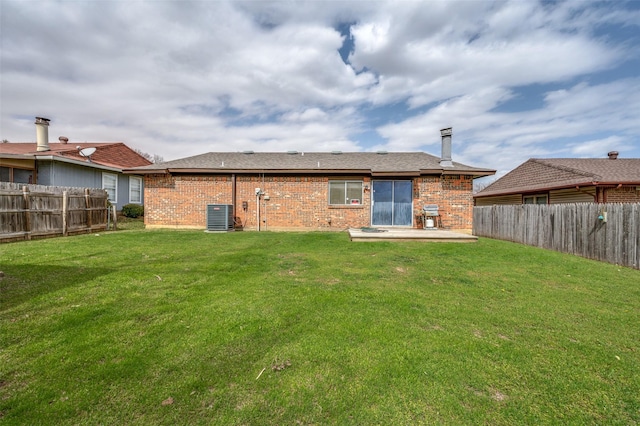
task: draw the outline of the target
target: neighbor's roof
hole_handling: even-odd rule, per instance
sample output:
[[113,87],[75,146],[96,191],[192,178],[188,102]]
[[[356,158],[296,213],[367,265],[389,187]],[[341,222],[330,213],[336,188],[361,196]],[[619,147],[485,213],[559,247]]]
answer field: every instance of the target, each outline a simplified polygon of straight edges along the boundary
[[88,159],[79,153],[80,149],[95,147],[96,151],[91,156],[91,164],[121,169],[148,165],[152,163],[123,143],[119,142],[113,143],[90,143],[86,142],[78,143],[74,142],[62,143],[49,143],[49,150],[45,151],[37,151],[36,143],[0,143],[0,157],[11,158],[23,158],[71,160],[70,162],[89,163]]
[[474,197],[482,197],[523,193],[527,193],[580,186],[631,184],[640,184],[640,159],[613,159],[605,158],[591,159],[569,158],[555,158],[553,159],[530,159],[479,192]]
[[459,174],[472,175],[476,177],[494,175],[496,170],[477,168],[454,162],[452,167],[443,168],[439,163],[440,158],[421,152],[390,153],[353,152],[349,153],[335,152],[324,153],[313,152],[256,153],[248,152],[214,152],[133,169],[125,170],[125,172],[140,174],[169,173],[262,173],[269,172],[292,173],[362,173],[376,175],[389,175],[418,176],[422,174]]

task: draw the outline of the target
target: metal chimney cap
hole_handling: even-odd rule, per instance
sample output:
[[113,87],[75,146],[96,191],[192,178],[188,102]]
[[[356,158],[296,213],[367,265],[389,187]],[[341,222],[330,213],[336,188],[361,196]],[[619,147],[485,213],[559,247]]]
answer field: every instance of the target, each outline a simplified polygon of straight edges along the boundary
[[51,120],[47,118],[40,117],[36,117],[36,121],[35,124],[43,124],[48,125]]
[[441,134],[441,136],[451,136],[452,134],[452,127],[448,127],[440,130]]
[[608,157],[613,160],[617,159],[619,153],[617,152],[619,151],[612,151],[608,152]]

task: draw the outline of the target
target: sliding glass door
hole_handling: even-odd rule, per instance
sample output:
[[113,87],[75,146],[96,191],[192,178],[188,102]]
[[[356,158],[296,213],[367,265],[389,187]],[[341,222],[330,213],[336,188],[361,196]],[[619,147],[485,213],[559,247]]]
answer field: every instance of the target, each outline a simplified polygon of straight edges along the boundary
[[381,180],[372,182],[372,226],[412,226],[412,181],[404,181]]

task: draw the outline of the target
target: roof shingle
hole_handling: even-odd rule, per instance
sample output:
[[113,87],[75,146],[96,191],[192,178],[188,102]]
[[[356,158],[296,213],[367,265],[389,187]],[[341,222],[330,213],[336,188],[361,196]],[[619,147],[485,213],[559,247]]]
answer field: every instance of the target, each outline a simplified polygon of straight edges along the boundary
[[362,171],[377,173],[402,173],[419,174],[424,171],[447,171],[452,173],[469,174],[480,176],[494,175],[495,170],[477,168],[454,162],[454,167],[444,168],[439,164],[439,158],[422,152],[388,153],[373,153],[361,152],[339,153],[306,152],[284,153],[253,153],[211,152],[209,153],[128,170],[140,173],[167,172],[228,172],[232,170],[240,172],[270,171],[289,172],[316,171],[343,171],[347,172]]
[[604,159],[554,158],[552,159],[530,159],[479,192],[474,196],[481,197],[512,194],[589,185],[602,184],[640,184],[640,159]]
[[123,143],[119,142],[113,143],[91,143],[85,142],[79,143],[71,142],[67,144],[57,143],[49,143],[49,151],[36,151],[36,143],[6,143],[0,144],[0,155],[7,154],[38,157],[39,156],[49,156],[65,158],[86,162],[87,158],[79,154],[79,150],[86,148],[93,147],[97,149],[91,156],[91,162],[97,164],[121,169],[148,165],[152,163]]

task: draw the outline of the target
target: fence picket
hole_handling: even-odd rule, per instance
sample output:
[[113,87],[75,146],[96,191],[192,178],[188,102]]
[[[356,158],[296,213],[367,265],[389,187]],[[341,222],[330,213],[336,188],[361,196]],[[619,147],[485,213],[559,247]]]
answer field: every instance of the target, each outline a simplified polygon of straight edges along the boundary
[[[474,207],[473,218],[473,235],[511,241],[553,250],[640,269],[640,204],[605,204],[576,203],[572,204],[537,205],[501,205]],[[598,217],[606,212],[606,222]]]
[[42,237],[83,233],[107,229],[107,192],[101,189],[94,189],[59,187],[48,187],[40,185],[22,185],[0,182],[0,242],[7,242]]

